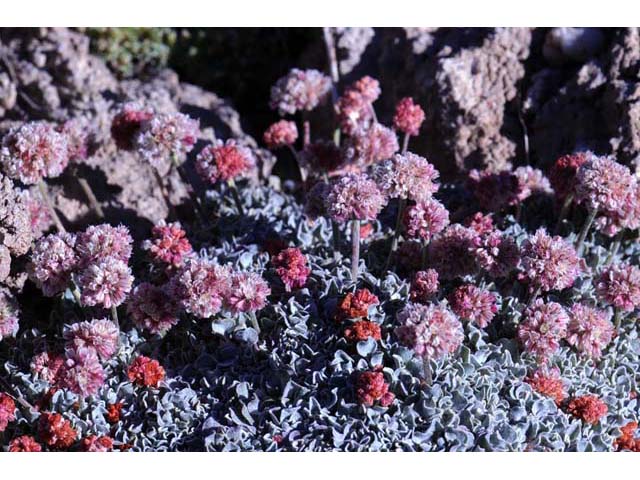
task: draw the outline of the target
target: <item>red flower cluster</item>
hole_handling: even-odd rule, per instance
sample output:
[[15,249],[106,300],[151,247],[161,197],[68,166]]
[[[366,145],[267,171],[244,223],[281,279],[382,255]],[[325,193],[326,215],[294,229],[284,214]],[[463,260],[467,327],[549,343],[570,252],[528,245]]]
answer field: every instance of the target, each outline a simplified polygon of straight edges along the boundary
[[549,371],[543,368],[537,370],[530,376],[524,380],[530,385],[532,389],[541,395],[549,397],[553,399],[558,406],[565,400],[566,396],[565,388],[563,380],[560,377],[558,369],[552,369]]
[[379,371],[366,371],[359,374],[356,384],[356,394],[358,403],[368,407],[372,406],[377,400],[383,408],[391,405],[395,399],[395,395],[389,391],[389,384],[385,382],[383,373]]
[[620,428],[622,435],[614,441],[614,445],[617,451],[625,451],[640,452],[640,439],[635,439],[635,433],[638,427],[638,423],[633,421],[632,421]]
[[23,435],[15,438],[9,443],[9,452],[41,452],[42,448],[40,444],[31,436],[27,435]]
[[70,447],[75,441],[77,437],[77,433],[70,422],[62,417],[59,413],[51,413],[45,412],[40,417],[38,427],[38,435],[43,442],[50,447],[56,449],[65,449]]
[[272,258],[271,262],[277,274],[285,285],[286,291],[290,291],[295,288],[302,288],[305,284],[311,270],[307,265],[307,260],[304,254],[297,248],[292,247],[284,249],[278,254]]
[[140,386],[151,387],[158,387],[159,383],[165,378],[165,371],[158,361],[144,356],[138,356],[133,361],[129,367],[127,374],[130,381]]
[[601,399],[594,395],[583,395],[575,398],[571,400],[567,407],[568,413],[588,423],[594,424],[598,423],[601,418],[606,415],[608,411],[608,407]]
[[124,404],[121,402],[115,402],[117,403],[107,405],[107,411],[105,417],[109,423],[114,424],[120,421],[121,417],[121,412]]
[[0,392],[0,433],[5,430],[9,423],[15,420],[15,412],[16,408],[14,400],[8,395]]
[[355,293],[348,293],[338,305],[336,315],[336,320],[342,320],[352,318],[367,318],[369,307],[379,304],[379,301],[376,295],[372,294],[367,288],[355,290]]
[[377,341],[381,339],[381,331],[380,327],[377,323],[366,320],[355,321],[350,327],[345,328],[344,335],[347,340],[354,342],[367,340],[368,338],[372,338]]
[[162,221],[153,227],[152,232],[152,239],[146,241],[142,246],[149,252],[153,261],[173,267],[178,268],[182,265],[185,258],[192,253],[192,247],[188,239],[184,230],[178,222],[168,223]]
[[398,102],[393,120],[394,127],[398,130],[412,136],[417,136],[421,126],[425,118],[425,114],[422,108],[414,103],[413,99],[409,97],[405,97]]

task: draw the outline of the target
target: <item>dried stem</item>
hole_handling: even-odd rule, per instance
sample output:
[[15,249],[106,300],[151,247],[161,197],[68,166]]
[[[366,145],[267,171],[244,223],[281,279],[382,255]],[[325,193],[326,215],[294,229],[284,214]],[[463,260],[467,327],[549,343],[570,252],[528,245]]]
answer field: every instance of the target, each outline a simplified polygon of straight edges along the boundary
[[98,201],[90,185],[86,179],[78,175],[76,171],[76,177],[80,186],[88,200],[91,207],[96,214],[100,219],[104,219],[105,215],[103,210]]
[[402,154],[404,154],[407,152],[410,139],[410,135],[407,133],[405,133],[403,139],[402,150]]
[[116,326],[118,330],[120,330],[119,319],[118,315],[117,308],[116,306],[112,306],[111,309],[111,314],[113,322]]
[[340,245],[340,231],[338,223],[334,220],[331,220],[332,230],[332,234],[334,254],[334,260],[337,262],[341,258]]
[[351,274],[353,281],[357,284],[358,271],[360,252],[360,220],[352,220],[352,246],[351,269]]
[[48,193],[47,186],[42,179],[38,184],[39,189],[44,202],[53,220],[58,231],[62,233],[66,233],[66,230],[62,223],[60,218],[54,209],[53,204]]

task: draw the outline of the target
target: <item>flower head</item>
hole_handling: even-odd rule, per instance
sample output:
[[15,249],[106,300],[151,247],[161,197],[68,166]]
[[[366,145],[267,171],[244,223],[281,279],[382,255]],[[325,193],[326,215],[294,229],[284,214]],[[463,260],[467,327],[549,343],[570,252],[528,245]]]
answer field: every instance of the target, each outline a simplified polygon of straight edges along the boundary
[[399,149],[397,137],[394,131],[385,126],[375,122],[371,127],[356,132],[345,141],[344,152],[345,161],[355,165],[360,168],[364,168],[377,163],[391,158]]
[[41,452],[42,448],[40,444],[30,435],[22,435],[11,440],[9,444],[9,452]]
[[123,261],[110,257],[96,263],[92,263],[84,269],[78,279],[81,292],[81,300],[83,304],[90,306],[94,306],[98,305],[108,309],[120,305],[126,298],[132,287],[133,279],[130,268]]
[[371,338],[376,341],[381,339],[381,328],[377,323],[366,320],[358,320],[344,330],[344,335],[346,339],[352,342],[366,341],[367,339]]
[[95,394],[104,385],[106,374],[101,364],[95,349],[84,347],[78,347],[74,345],[74,348],[67,349],[65,362],[62,366],[56,383],[58,387],[67,389],[84,397]]
[[76,246],[81,265],[85,266],[91,263],[95,263],[109,258],[126,263],[128,262],[132,252],[132,238],[127,227],[122,225],[115,227],[108,224],[102,224],[98,225],[91,225],[83,232],[78,234]]
[[596,424],[608,413],[608,407],[601,399],[594,395],[585,395],[574,398],[570,401],[567,407],[567,412],[587,423]]
[[302,288],[305,284],[308,277],[311,271],[307,264],[307,260],[304,254],[298,248],[292,247],[283,250],[270,260],[277,274],[284,284],[287,291],[290,291],[295,288]]
[[422,108],[418,105],[416,105],[411,97],[405,97],[398,102],[393,120],[394,127],[398,130],[408,135],[417,136],[421,126],[425,118],[425,114]]
[[464,223],[464,226],[473,230],[479,235],[484,236],[489,235],[495,232],[495,230],[492,217],[481,212],[476,212],[475,214],[467,218]]
[[432,304],[428,305],[409,303],[397,314],[397,320],[400,326],[396,328],[395,332],[401,343],[410,348],[420,357],[431,359],[438,359],[456,351],[462,343],[464,337],[462,325],[457,317],[447,308],[443,305]]
[[480,239],[480,243],[475,250],[475,255],[478,266],[488,274],[491,278],[501,278],[507,276],[520,265],[520,251],[514,239],[500,231],[495,230],[487,234],[481,235]]
[[610,314],[602,310],[577,303],[573,305],[570,311],[570,321],[568,327],[567,343],[577,348],[578,351],[596,360],[600,358],[602,351],[612,340],[614,333],[614,327],[610,320]]
[[304,209],[305,213],[309,219],[314,220],[327,214],[327,204],[326,199],[331,190],[331,186],[327,183],[323,181],[318,181],[306,192]]
[[419,238],[426,242],[428,242],[436,235],[445,229],[449,224],[449,212],[438,200],[431,198],[411,206],[405,211],[404,222],[408,236],[415,238]]
[[434,238],[428,246],[429,252],[429,260],[431,267],[435,269],[441,279],[450,279],[471,274],[477,271],[477,262],[475,251],[479,245],[480,238],[475,231],[458,224],[454,224],[449,226],[440,234]]
[[542,171],[529,166],[515,168],[514,173],[520,182],[521,188],[518,197],[519,201],[523,201],[535,194],[544,195],[553,195],[553,190],[549,181]]
[[544,292],[552,290],[561,290],[572,286],[578,276],[584,270],[584,265],[573,246],[561,237],[557,236],[552,237],[543,229],[539,229],[536,233],[528,238],[523,244],[521,260],[521,268],[522,272],[520,278],[527,282],[530,290],[534,291],[539,288]]
[[558,350],[560,340],[566,337],[569,320],[569,316],[562,306],[555,302],[549,302],[545,303],[542,299],[537,299],[532,305],[527,308],[524,314],[524,320],[520,325],[518,329],[517,335],[520,342],[528,353],[534,354],[540,361],[544,361]]
[[401,198],[413,200],[417,202],[426,201],[439,189],[438,178],[440,173],[425,158],[410,152],[403,154],[396,154],[392,159],[388,160],[377,166],[374,172],[374,177],[380,188],[386,195],[392,198]]
[[599,298],[603,301],[625,311],[632,311],[640,305],[640,270],[637,266],[624,263],[617,263],[605,268],[600,275],[596,284],[596,291]]
[[374,111],[371,102],[361,92],[354,88],[348,88],[338,100],[337,104],[338,118],[341,130],[347,135],[354,135],[369,128],[374,118]]
[[438,272],[433,269],[429,269],[416,272],[411,284],[410,293],[410,297],[411,301],[425,304],[433,298],[437,293],[439,289]]
[[137,150],[142,159],[158,170],[166,167],[167,161],[173,158],[181,160],[192,150],[197,140],[199,132],[199,122],[182,113],[169,113],[155,115],[150,119],[143,121],[135,141]]
[[340,178],[332,187],[327,199],[328,211],[332,218],[337,222],[342,223],[352,220],[374,220],[384,205],[386,200],[374,181],[364,174],[350,174]]
[[31,279],[42,291],[47,296],[54,296],[65,290],[70,282],[72,273],[78,265],[78,257],[74,249],[76,242],[75,235],[67,233],[55,233],[42,238],[37,241],[32,251],[31,258],[28,268],[28,272]]
[[277,109],[281,115],[292,114],[302,110],[310,111],[314,109],[325,99],[331,88],[332,83],[330,78],[318,71],[313,69],[305,70],[301,70],[294,68],[285,76],[279,79],[271,89],[271,94],[270,107],[275,110]]
[[179,322],[179,317],[177,304],[167,286],[156,286],[146,282],[135,287],[127,302],[127,311],[134,323],[138,328],[146,330],[153,334],[158,334],[163,335]]
[[66,121],[57,126],[57,131],[66,136],[67,140],[69,161],[76,162],[80,162],[87,159],[89,152],[89,135],[87,122],[83,119],[79,118],[75,118]]
[[579,203],[583,203],[589,210],[611,213],[621,212],[624,207],[635,181],[633,176],[627,167],[610,158],[592,155],[578,170],[576,176],[576,198]]
[[558,406],[566,399],[565,382],[561,379],[559,369],[554,367],[553,368],[541,367],[536,370],[533,374],[525,379],[532,389],[541,395],[549,397],[553,399]]
[[108,452],[113,450],[113,439],[108,436],[101,436],[91,435],[82,439],[82,450],[86,452]]
[[94,350],[100,359],[105,361],[111,358],[117,352],[119,337],[119,331],[117,327],[111,320],[105,318],[103,319],[94,319],[90,321],[85,321],[73,324],[64,330],[63,336],[67,343],[67,349],[78,350],[82,348],[86,348]]
[[32,190],[24,190],[20,192],[21,202],[26,210],[28,219],[31,229],[32,234],[34,239],[38,239],[53,226],[53,221],[50,212],[38,194],[34,194]]
[[369,76],[364,76],[353,83],[349,88],[357,92],[362,95],[365,100],[370,103],[374,102],[380,97],[381,91],[379,81]]
[[107,406],[107,410],[105,415],[105,419],[111,424],[117,424],[121,419],[122,409],[124,405],[122,402],[116,402]]
[[629,451],[636,452],[640,451],[640,439],[635,438],[635,434],[638,427],[638,423],[634,421],[630,421],[620,428],[621,432],[621,436],[617,438],[614,442],[614,446],[616,447],[616,451]]
[[127,375],[130,381],[140,386],[149,387],[158,387],[160,383],[165,377],[165,369],[159,364],[157,360],[142,356],[138,356],[133,360],[128,369]]
[[163,220],[152,228],[152,238],[143,242],[143,248],[149,252],[151,258],[154,262],[174,268],[178,268],[182,266],[185,260],[192,252],[192,247],[184,231],[179,222],[167,223]]
[[18,179],[23,183],[29,185],[38,183],[45,177],[56,177],[60,175],[67,165],[69,160],[67,136],[56,131],[54,125],[44,122],[37,121],[24,124],[11,130],[3,139],[0,151],[0,161],[7,175],[14,179]]
[[240,145],[234,140],[228,140],[225,142],[218,140],[215,144],[205,147],[198,155],[196,161],[196,169],[202,178],[212,184],[215,184],[218,180],[225,181],[233,180],[239,177],[246,176],[255,165],[255,160],[253,154],[249,148]]
[[268,148],[275,149],[286,146],[292,146],[296,141],[298,137],[298,130],[294,121],[281,120],[271,125],[264,133],[263,139]]
[[491,292],[469,284],[457,288],[449,298],[451,308],[460,318],[469,320],[477,325],[481,328],[485,328],[493,319],[498,309],[495,295]]
[[70,422],[63,418],[61,414],[57,413],[43,412],[38,420],[38,436],[48,446],[55,449],[65,449],[70,447],[75,441],[77,437],[77,433]]
[[379,304],[379,298],[364,287],[363,289],[359,289],[354,292],[349,292],[339,303],[337,308],[336,317],[337,320],[364,318],[368,317],[369,309],[374,306]]
[[181,302],[186,311],[200,318],[209,318],[217,314],[222,307],[231,285],[231,271],[229,267],[219,265],[215,263],[197,258],[193,258],[187,261],[185,265],[180,269],[175,278],[176,296]]
[[43,351],[32,358],[30,365],[30,369],[35,378],[46,382],[50,384],[56,384],[65,361],[63,355],[51,353],[47,351]]
[[0,392],[0,433],[4,432],[10,422],[14,421],[16,418],[15,414],[16,406],[14,400],[8,395],[4,393]]
[[153,111],[135,102],[124,103],[119,112],[114,116],[111,126],[111,134],[118,148],[125,150],[133,150],[135,147],[135,139],[140,130],[142,124],[150,120],[153,116]]
[[380,371],[366,371],[360,373],[357,378],[356,385],[356,394],[358,403],[368,407],[372,406],[375,402],[379,401],[381,406],[386,407],[390,405],[395,398],[394,394],[389,392],[389,384],[384,379],[384,374]]
[[13,337],[17,334],[19,327],[19,319],[18,321],[19,309],[18,304],[13,296],[8,289],[0,287],[0,341],[6,338]]
[[271,291],[266,281],[260,275],[250,272],[236,272],[231,277],[231,286],[225,299],[225,303],[229,310],[234,313],[243,312],[255,312],[265,307],[267,302],[267,298]]
[[565,155],[558,158],[552,167],[549,172],[549,180],[554,190],[556,195],[560,200],[564,200],[568,195],[574,192],[575,187],[577,170],[587,161],[592,154],[589,152],[580,152],[573,154]]

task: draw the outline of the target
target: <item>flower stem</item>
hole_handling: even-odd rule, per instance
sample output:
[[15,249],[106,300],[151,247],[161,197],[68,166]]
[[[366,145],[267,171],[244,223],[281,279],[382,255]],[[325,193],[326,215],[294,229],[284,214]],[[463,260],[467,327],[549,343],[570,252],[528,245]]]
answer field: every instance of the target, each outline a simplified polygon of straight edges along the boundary
[[332,235],[334,254],[334,260],[337,262],[341,258],[340,245],[340,233],[339,226],[335,220],[331,220],[332,230]]
[[589,210],[589,214],[584,224],[576,245],[576,251],[579,256],[581,256],[583,251],[584,243],[589,230],[594,221],[597,214],[597,209]]
[[105,217],[104,212],[87,180],[76,173],[76,177],[80,186],[88,200],[91,207],[99,218],[102,219]]
[[177,219],[177,214],[166,189],[163,181],[158,172],[155,168],[152,168],[158,187],[160,190],[163,198],[167,207],[169,216],[170,217]]
[[228,186],[233,198],[237,208],[238,212],[239,215],[243,217],[244,215],[244,210],[241,202],[236,185],[233,179],[232,179],[228,181]]
[[605,266],[610,266],[613,261],[613,260],[617,254],[621,245],[622,238],[623,234],[623,231],[620,231],[615,237],[613,243],[612,243],[610,252],[607,259],[605,263]]
[[116,326],[118,330],[120,330],[119,319],[118,315],[117,308],[116,306],[112,306],[111,309],[111,314],[113,322]]
[[563,222],[567,215],[573,200],[573,193],[569,193],[565,199],[561,208],[557,222],[554,230],[556,234],[559,232]]
[[622,311],[618,308],[615,309],[614,321],[615,331],[619,333],[620,327],[621,327],[622,315]]
[[297,152],[296,151],[291,145],[287,145],[288,148],[292,154],[298,167],[299,173],[301,178],[301,182],[304,184],[306,181],[307,177],[307,173],[306,169],[302,164],[301,159]]
[[402,153],[403,154],[407,153],[410,137],[411,136],[407,133],[405,133],[403,138]]
[[351,269],[351,275],[354,282],[357,283],[358,271],[360,252],[360,220],[352,220],[352,246]]
[[393,255],[397,249],[399,237],[402,226],[402,222],[406,205],[406,199],[402,198],[399,201],[395,227],[393,235],[392,240],[390,251],[386,262],[384,272],[388,271],[390,267]]
[[49,212],[55,224],[58,231],[62,233],[66,233],[66,230],[62,223],[60,218],[56,212],[51,201],[46,184],[41,180],[38,184],[39,189],[42,197]]
[[533,305],[533,304],[540,294],[541,292],[541,288],[539,285],[534,292],[532,294],[529,300],[528,305],[529,306]]
[[431,367],[430,362],[428,358],[424,358],[423,361],[423,369],[424,379],[427,386],[432,386],[433,382],[433,373]]

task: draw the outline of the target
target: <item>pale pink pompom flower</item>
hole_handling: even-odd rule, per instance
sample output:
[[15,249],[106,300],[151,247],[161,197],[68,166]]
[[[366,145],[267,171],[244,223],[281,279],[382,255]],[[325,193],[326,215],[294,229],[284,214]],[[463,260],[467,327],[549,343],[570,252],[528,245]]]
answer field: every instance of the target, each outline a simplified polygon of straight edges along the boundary
[[142,123],[136,139],[136,148],[142,159],[158,170],[166,169],[168,162],[173,158],[177,161],[182,161],[188,152],[192,150],[197,140],[199,133],[199,122],[182,113],[168,113],[156,115]]
[[134,288],[127,303],[127,311],[137,327],[148,331],[153,334],[163,335],[178,323],[179,319],[177,302],[176,302],[170,289],[166,286],[157,286],[144,282]]
[[428,242],[436,235],[445,229],[449,224],[449,212],[439,201],[433,198],[426,199],[411,206],[405,211],[404,222],[408,236],[414,238],[419,238],[426,242]]
[[19,307],[17,302],[8,289],[0,287],[0,341],[10,337],[15,337],[19,328]]
[[532,305],[527,308],[524,314],[524,321],[519,325],[517,336],[525,351],[536,356],[539,361],[545,361],[559,349],[560,341],[567,336],[567,329],[569,322],[569,316],[563,307],[559,304],[555,302],[549,302],[545,303],[542,299],[537,299]]
[[425,158],[410,152],[403,154],[396,154],[393,158],[382,163],[374,170],[374,177],[383,193],[392,198],[401,198],[420,202],[428,199],[439,190],[438,178],[440,173]]
[[37,241],[32,251],[30,262],[26,268],[31,279],[42,291],[45,296],[54,296],[64,291],[70,283],[72,274],[78,265],[78,257],[74,249],[76,242],[75,235],[63,232],[48,235]]
[[176,297],[180,300],[183,307],[186,311],[200,318],[209,318],[217,314],[222,308],[224,299],[228,294],[231,283],[231,271],[229,267],[219,265],[211,261],[195,258],[187,261],[174,278]]
[[619,309],[626,311],[632,311],[640,305],[640,270],[637,266],[624,263],[618,263],[607,267],[603,270],[596,282],[596,291],[599,298],[603,301]]
[[232,275],[231,280],[231,286],[225,299],[225,303],[228,309],[233,313],[244,312],[254,312],[266,307],[267,298],[271,291],[267,283],[260,275],[250,272],[237,272]]
[[498,309],[496,296],[491,292],[469,284],[457,288],[449,297],[451,308],[460,318],[468,320],[482,328],[486,328],[493,319]]
[[83,348],[93,349],[101,360],[105,361],[109,359],[114,355],[118,348],[119,336],[119,331],[116,325],[109,319],[104,318],[80,322],[71,325],[65,328],[63,335],[66,342],[67,349],[73,349],[77,350]]
[[443,305],[426,305],[409,303],[397,314],[397,319],[400,326],[395,329],[395,333],[401,343],[410,348],[421,358],[438,359],[456,351],[461,345],[464,337],[462,325],[458,318],[447,308]]
[[609,312],[582,304],[574,304],[570,310],[570,320],[568,328],[567,342],[583,354],[596,360],[600,358],[603,350],[611,341],[614,335],[615,331],[614,327],[611,321],[611,316]]
[[278,110],[281,115],[290,114],[294,114],[298,111],[310,111],[314,109],[327,97],[332,85],[331,79],[319,71],[314,69],[302,70],[294,68],[288,74],[281,78],[272,86],[271,91],[270,107],[274,110]]
[[110,258],[119,260],[127,264],[132,252],[132,238],[127,227],[122,225],[115,227],[108,224],[102,224],[98,225],[91,225],[83,232],[77,235],[77,240],[76,247],[80,260],[81,265],[84,266]]
[[56,386],[62,388],[67,389],[83,397],[95,394],[105,384],[106,374],[94,349],[86,348],[70,349],[66,353],[66,358],[61,368],[57,379]]
[[629,169],[612,158],[591,156],[588,160],[578,168],[576,176],[576,200],[586,206],[589,210],[603,212],[614,213],[622,211],[633,186],[635,180]]
[[111,257],[109,257],[98,262],[90,264],[85,268],[79,276],[78,281],[81,292],[81,300],[84,305],[93,306],[101,306],[108,309],[109,308],[116,307],[123,303],[131,289],[133,281],[133,277],[130,269],[125,262]]
[[352,220],[374,220],[386,202],[385,198],[374,181],[369,178],[366,174],[349,174],[342,177],[336,182],[332,186],[327,198],[328,213],[336,222],[343,223]]

